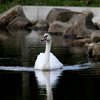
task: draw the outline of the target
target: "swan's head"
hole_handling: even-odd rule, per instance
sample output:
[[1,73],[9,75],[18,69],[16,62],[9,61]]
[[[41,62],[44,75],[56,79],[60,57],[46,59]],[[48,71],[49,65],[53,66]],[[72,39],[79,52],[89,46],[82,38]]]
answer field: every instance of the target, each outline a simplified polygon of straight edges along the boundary
[[47,41],[51,41],[52,39],[51,35],[47,33],[45,33],[42,39],[41,40],[41,41],[45,41],[46,40]]

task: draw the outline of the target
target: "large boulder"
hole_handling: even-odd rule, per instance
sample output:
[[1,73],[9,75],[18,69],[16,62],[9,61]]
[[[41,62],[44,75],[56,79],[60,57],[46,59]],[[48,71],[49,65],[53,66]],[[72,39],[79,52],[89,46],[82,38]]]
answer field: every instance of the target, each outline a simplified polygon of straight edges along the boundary
[[92,33],[94,34],[91,34],[91,42],[100,42],[100,30],[97,30]]
[[95,27],[92,21],[90,16],[87,14],[74,14],[71,19],[70,19],[68,23],[76,24],[76,22],[78,26],[79,24],[79,27],[84,28],[91,29],[95,29]]
[[48,32],[57,33],[63,33],[66,29],[66,27],[70,27],[70,24],[65,23],[60,21],[55,21],[52,23],[51,24],[49,27]]
[[74,35],[76,36],[83,33],[80,32],[83,32],[79,30],[84,29],[90,29],[95,30],[95,27],[90,17],[91,16],[89,16],[86,14],[74,14],[71,19],[66,23],[71,25],[71,26],[66,28],[66,31],[62,34],[65,35]]
[[[83,34],[84,34],[84,33],[86,29],[88,34],[89,33],[88,35],[90,38],[91,33],[90,32],[92,32],[88,29],[95,30],[96,29],[92,21],[90,16],[87,14],[74,14],[69,21],[64,23],[65,22],[61,22],[55,21],[54,22],[50,24],[49,29],[48,31],[51,32],[63,32],[63,35],[67,35],[68,36],[72,35],[78,38],[80,38],[80,35]],[[83,29],[84,31],[82,31]],[[82,36],[81,38],[83,38]]]
[[17,16],[15,19],[10,22],[9,23],[6,28],[8,30],[14,28],[15,29],[26,28],[32,26],[32,25],[29,20],[25,17]]
[[16,6],[1,14],[0,15],[0,26],[1,28],[5,28],[8,23],[12,21],[12,20],[18,16],[25,17],[25,15],[21,6],[19,5]]
[[77,33],[77,38],[79,39],[86,38],[90,38],[92,33],[93,33],[97,30],[88,29],[84,29],[80,28],[79,31],[78,35]]
[[56,21],[67,22],[73,15],[74,14],[77,12],[74,12],[68,9],[54,8],[49,12],[49,13],[46,18],[46,22],[50,25],[52,22]]

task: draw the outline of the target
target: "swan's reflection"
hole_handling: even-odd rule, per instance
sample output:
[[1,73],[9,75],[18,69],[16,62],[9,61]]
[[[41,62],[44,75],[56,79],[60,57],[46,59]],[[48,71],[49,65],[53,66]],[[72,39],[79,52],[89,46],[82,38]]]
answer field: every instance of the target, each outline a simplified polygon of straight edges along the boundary
[[47,99],[45,100],[53,100],[52,89],[52,87],[56,85],[58,79],[61,74],[62,71],[60,70],[56,70],[58,71],[35,71],[35,76],[36,76],[39,87],[43,88],[45,85],[46,87]]

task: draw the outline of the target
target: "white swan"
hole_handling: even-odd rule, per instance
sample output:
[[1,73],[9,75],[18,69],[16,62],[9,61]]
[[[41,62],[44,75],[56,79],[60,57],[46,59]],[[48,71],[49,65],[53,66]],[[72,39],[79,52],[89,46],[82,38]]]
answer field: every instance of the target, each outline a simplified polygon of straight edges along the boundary
[[47,70],[54,69],[58,69],[63,67],[63,64],[51,53],[50,52],[51,48],[52,38],[50,34],[46,33],[45,33],[41,41],[45,41],[46,39],[46,45],[45,52],[44,53],[40,53],[37,57],[34,68],[37,69]]

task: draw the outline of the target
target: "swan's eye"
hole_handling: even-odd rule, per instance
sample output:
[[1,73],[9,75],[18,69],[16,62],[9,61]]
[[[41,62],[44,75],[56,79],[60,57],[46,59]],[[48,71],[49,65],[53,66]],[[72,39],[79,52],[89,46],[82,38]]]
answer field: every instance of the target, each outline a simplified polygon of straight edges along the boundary
[[47,35],[45,36],[43,37],[46,38],[49,36]]

